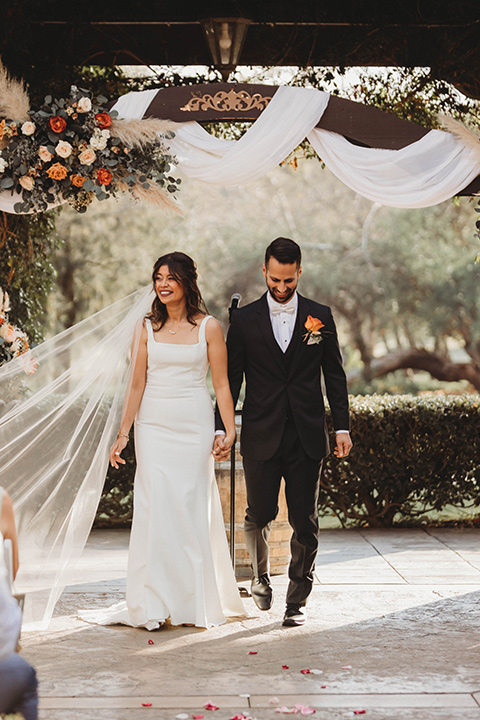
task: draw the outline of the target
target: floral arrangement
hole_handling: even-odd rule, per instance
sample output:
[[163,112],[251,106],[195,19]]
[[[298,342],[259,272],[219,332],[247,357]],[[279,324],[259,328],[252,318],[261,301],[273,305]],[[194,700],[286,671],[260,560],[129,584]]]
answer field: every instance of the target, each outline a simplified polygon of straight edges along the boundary
[[[304,326],[307,331],[303,337],[303,340],[309,345],[316,344],[320,343],[323,339],[322,329],[325,327],[324,323],[320,320],[309,315],[308,316]],[[324,333],[328,331],[323,331]]]
[[30,109],[29,99],[23,84],[11,78],[0,62],[0,124],[0,189],[18,193],[21,199],[13,206],[17,213],[45,211],[51,204],[67,201],[79,212],[84,212],[94,199],[103,200],[120,192],[130,192],[135,199],[149,201],[166,208],[173,209],[172,195],[177,191],[180,181],[170,176],[169,171],[174,159],[168,152],[164,142],[165,138],[174,136],[166,122],[152,118],[141,120],[118,120],[116,112],[106,109],[107,98],[100,96],[92,97],[89,91],[72,86],[68,98],[57,98],[47,95],[42,106],[36,110]]
[[24,371],[28,374],[33,374],[37,367],[37,363],[29,351],[29,339],[25,332],[9,322],[8,315],[10,308],[8,293],[4,292],[0,289],[0,365],[22,355],[22,363]]

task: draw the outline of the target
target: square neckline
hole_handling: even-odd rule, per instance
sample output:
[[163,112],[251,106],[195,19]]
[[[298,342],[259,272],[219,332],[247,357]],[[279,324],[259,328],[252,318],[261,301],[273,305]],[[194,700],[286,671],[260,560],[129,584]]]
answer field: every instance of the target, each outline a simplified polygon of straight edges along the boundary
[[202,320],[198,328],[198,339],[196,343],[181,343],[163,342],[155,340],[154,334],[150,319],[146,317],[146,321],[148,324],[147,329],[147,333],[152,342],[156,344],[162,345],[182,347],[196,347],[201,344],[200,334],[203,326],[206,322],[212,316],[206,315]]

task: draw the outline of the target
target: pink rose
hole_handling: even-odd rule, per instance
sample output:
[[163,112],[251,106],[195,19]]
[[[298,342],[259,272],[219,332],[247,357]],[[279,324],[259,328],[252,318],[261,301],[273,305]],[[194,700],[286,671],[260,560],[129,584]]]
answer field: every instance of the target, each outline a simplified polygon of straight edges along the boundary
[[25,190],[30,191],[33,189],[35,183],[34,182],[33,178],[27,175],[20,177],[19,182],[20,184]]
[[34,123],[30,121],[26,121],[21,127],[21,131],[24,135],[28,136],[33,134],[35,132],[36,128],[35,124]]
[[56,154],[63,158],[68,158],[71,154],[73,149],[70,143],[66,141],[60,141],[57,145],[55,149]]
[[95,153],[92,149],[88,148],[82,152],[78,157],[80,163],[86,165],[90,165],[94,162],[96,158],[96,154]]
[[85,113],[90,111],[92,107],[91,100],[87,97],[83,97],[78,101],[77,106],[77,111],[81,113]]
[[39,147],[38,154],[40,158],[43,162],[48,162],[52,160],[53,156],[48,150],[47,147],[43,145]]

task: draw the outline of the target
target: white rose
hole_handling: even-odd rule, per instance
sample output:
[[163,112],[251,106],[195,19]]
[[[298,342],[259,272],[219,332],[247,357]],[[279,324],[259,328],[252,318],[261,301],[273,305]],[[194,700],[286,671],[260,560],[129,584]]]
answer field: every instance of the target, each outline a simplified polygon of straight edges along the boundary
[[4,173],[8,165],[4,158],[0,157],[0,173]]
[[77,106],[77,111],[81,113],[85,113],[90,111],[92,107],[91,100],[87,97],[83,97],[78,101]]
[[21,127],[21,131],[24,135],[28,136],[33,134],[35,132],[36,128],[35,124],[34,123],[30,121],[26,121]]
[[88,148],[82,152],[78,157],[80,163],[86,165],[90,165],[95,161],[96,157],[96,155],[93,149],[89,148]]
[[46,146],[40,146],[38,152],[38,154],[40,158],[43,162],[48,162],[52,160],[53,156],[48,150]]
[[92,136],[89,143],[91,147],[98,150],[104,150],[107,144],[107,140],[103,138],[96,136]]
[[19,182],[20,184],[25,190],[30,191],[33,189],[34,183],[34,179],[27,175],[20,177]]
[[73,149],[71,144],[66,141],[60,141],[57,145],[55,149],[56,154],[63,158],[68,158],[71,154]]

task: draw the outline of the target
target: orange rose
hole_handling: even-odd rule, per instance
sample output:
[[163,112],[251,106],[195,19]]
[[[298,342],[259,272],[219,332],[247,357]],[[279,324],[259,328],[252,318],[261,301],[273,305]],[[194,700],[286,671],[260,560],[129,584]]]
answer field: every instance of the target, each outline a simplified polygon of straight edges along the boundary
[[104,185],[105,186],[109,185],[113,177],[111,172],[104,168],[99,168],[97,171],[97,180],[100,185]]
[[49,125],[52,131],[56,133],[61,133],[65,128],[67,124],[66,120],[59,116],[55,116],[50,118]]
[[64,180],[68,173],[66,168],[60,163],[58,162],[53,165],[47,170],[47,174],[51,179],[56,180]]
[[316,333],[320,331],[324,327],[325,327],[323,323],[317,318],[315,318],[309,315],[304,325],[304,326],[308,332]]
[[77,175],[72,175],[71,174],[70,179],[72,183],[75,187],[82,187],[84,182],[85,182],[85,178],[81,176]]
[[112,122],[112,120],[109,114],[105,112],[101,112],[96,114],[95,117],[97,124],[97,125],[100,129],[104,129],[110,127]]

